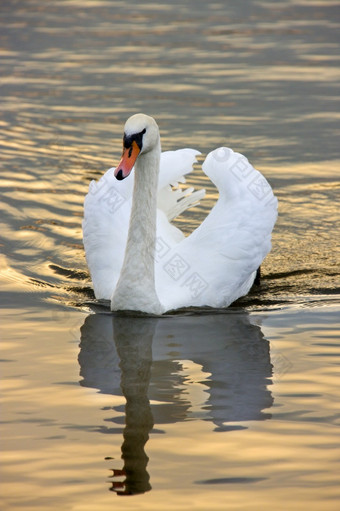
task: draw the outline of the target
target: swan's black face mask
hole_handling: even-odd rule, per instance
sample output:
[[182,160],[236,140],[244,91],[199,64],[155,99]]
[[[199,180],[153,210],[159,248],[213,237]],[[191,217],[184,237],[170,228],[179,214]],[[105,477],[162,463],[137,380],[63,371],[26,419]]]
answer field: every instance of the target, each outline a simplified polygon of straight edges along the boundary
[[132,146],[133,141],[135,141],[141,152],[143,144],[143,136],[146,132],[146,131],[145,127],[141,132],[127,136],[124,132],[123,143],[123,147],[126,149],[130,149]]
[[118,180],[122,180],[127,177],[130,173],[141,150],[143,146],[143,136],[147,129],[143,129],[141,132],[127,136],[124,132],[123,143],[123,154],[120,162],[115,170],[114,175]]

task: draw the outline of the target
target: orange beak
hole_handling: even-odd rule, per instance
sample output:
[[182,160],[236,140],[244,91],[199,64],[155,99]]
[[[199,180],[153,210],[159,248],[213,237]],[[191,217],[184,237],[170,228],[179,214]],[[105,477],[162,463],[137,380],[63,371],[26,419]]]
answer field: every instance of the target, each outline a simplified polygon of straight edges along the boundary
[[122,157],[114,172],[115,177],[119,180],[125,179],[130,173],[140,152],[140,149],[135,140],[133,140],[131,146],[128,148],[123,147],[123,152]]

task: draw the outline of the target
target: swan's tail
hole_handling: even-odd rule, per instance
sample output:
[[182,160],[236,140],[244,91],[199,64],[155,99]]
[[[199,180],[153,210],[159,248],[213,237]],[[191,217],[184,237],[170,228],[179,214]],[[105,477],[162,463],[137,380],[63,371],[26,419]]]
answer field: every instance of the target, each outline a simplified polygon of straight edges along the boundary
[[[194,206],[198,205],[200,200],[205,197],[205,189],[195,190],[192,187],[186,188],[180,188],[177,182],[172,185],[169,185],[158,191],[158,207],[164,211],[169,221],[170,221],[177,217],[186,210]],[[183,177],[181,181],[185,183],[185,179]]]
[[198,204],[201,199],[205,196],[205,189],[195,191],[194,188],[181,186],[186,183],[185,176],[192,172],[194,163],[197,162],[197,157],[200,153],[192,148],[185,148],[174,151],[167,151],[161,154],[161,169],[159,177],[158,198],[158,208],[164,212],[168,220],[170,221],[177,217],[186,210]]

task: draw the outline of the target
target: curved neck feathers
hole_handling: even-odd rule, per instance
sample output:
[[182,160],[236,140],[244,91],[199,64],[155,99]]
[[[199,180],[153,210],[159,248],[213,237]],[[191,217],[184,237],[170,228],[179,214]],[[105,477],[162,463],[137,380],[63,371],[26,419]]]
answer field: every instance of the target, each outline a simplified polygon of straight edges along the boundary
[[156,314],[161,313],[162,308],[157,296],[155,289],[154,260],[156,233],[157,191],[161,148],[159,141],[154,149],[138,157],[135,166],[134,187],[128,236],[123,265],[111,305],[111,310],[137,310]]

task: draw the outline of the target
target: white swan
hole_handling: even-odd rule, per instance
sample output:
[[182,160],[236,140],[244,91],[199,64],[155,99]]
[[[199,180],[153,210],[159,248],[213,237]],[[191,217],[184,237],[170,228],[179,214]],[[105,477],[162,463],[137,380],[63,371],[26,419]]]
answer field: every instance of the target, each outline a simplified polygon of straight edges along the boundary
[[[125,124],[122,158],[116,169],[111,169],[97,182],[91,182],[84,206],[83,235],[86,257],[97,299],[111,299],[111,310],[131,310],[157,314],[182,307],[197,306],[226,307],[249,291],[255,279],[256,271],[271,248],[271,233],[277,217],[277,201],[267,181],[242,155],[227,148],[220,148],[208,154],[202,168],[219,190],[219,200],[201,225],[188,238],[168,221],[203,197],[205,191],[179,190],[172,191],[170,184],[183,179],[182,176],[190,172],[198,152],[190,148],[161,154],[159,129],[154,119],[143,114],[135,114]],[[134,167],[133,176],[125,180]]]

